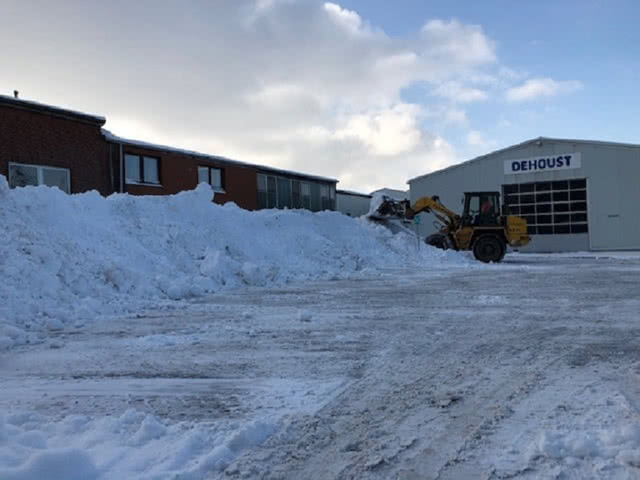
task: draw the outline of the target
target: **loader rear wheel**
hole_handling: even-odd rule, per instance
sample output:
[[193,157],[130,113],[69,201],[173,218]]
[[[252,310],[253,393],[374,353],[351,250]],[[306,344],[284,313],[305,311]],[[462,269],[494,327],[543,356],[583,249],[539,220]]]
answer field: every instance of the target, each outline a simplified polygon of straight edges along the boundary
[[473,247],[473,251],[474,257],[478,260],[486,263],[495,262],[499,262],[503,259],[506,248],[506,246],[502,240],[494,235],[483,235],[475,240]]

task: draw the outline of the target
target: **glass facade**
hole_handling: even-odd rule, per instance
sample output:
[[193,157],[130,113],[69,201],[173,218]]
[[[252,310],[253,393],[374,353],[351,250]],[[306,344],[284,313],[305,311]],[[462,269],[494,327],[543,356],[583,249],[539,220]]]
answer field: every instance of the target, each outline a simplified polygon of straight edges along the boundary
[[335,185],[311,180],[308,181],[266,174],[258,174],[257,178],[258,190],[258,209],[271,208],[302,208],[314,211],[329,210],[335,210]]

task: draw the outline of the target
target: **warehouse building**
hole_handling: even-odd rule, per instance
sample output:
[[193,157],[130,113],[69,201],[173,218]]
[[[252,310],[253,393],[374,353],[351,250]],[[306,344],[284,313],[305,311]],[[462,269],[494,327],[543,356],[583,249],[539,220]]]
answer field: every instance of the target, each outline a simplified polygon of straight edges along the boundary
[[[442,203],[455,211],[462,211],[461,199],[464,191],[499,191],[507,213],[526,218],[532,241],[521,251],[540,252],[557,252],[640,249],[640,216],[637,212],[637,206],[640,202],[640,145],[598,141],[557,139],[540,137],[431,173],[409,180],[411,202],[423,196],[439,195]],[[423,237],[436,231],[425,212],[419,231]]]
[[37,185],[55,186],[68,193],[78,193],[95,189],[105,196],[114,193],[128,193],[134,195],[164,195],[192,189],[202,182],[209,183],[215,192],[214,201],[221,204],[232,202],[248,210],[267,208],[304,208],[315,211],[336,209],[336,179],[329,178],[233,160],[228,158],[118,137],[102,127],[107,120],[103,117],[7,96],[0,96],[0,175],[6,176],[10,187]]
[[359,217],[368,213],[370,206],[372,195],[346,190],[337,190],[337,199],[336,210],[348,216],[355,217]]

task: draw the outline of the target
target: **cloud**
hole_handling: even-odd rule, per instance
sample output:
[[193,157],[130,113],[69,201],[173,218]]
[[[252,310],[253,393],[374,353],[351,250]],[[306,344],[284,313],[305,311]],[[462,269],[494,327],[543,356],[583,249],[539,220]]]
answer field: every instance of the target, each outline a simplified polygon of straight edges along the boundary
[[488,98],[488,94],[484,91],[476,88],[464,86],[459,81],[449,81],[451,82],[446,82],[434,89],[436,94],[449,99],[455,102],[467,103],[485,100]]
[[180,2],[156,0],[93,2],[10,1],[0,20],[0,42],[16,55],[5,56],[0,88],[7,91],[19,87],[23,97],[106,115],[108,128],[116,134],[341,179],[340,187],[367,190],[385,186],[403,188],[409,178],[455,162],[455,150],[441,135],[424,127],[425,119],[437,114],[446,123],[462,125],[469,122],[463,110],[403,101],[400,92],[413,85],[423,86],[426,91],[460,103],[483,100],[486,94],[479,86],[503,78],[493,42],[480,27],[455,20],[429,20],[420,30],[394,37],[337,2],[278,0],[237,0],[226,2]]
[[468,144],[473,147],[477,147],[486,148],[491,146],[494,142],[487,140],[481,132],[477,131],[471,131],[467,133],[466,139]]
[[575,92],[583,88],[583,84],[578,81],[557,81],[550,78],[534,78],[528,80],[519,86],[508,89],[506,93],[506,99],[511,102],[518,102],[534,100],[539,97],[547,97],[562,94]]

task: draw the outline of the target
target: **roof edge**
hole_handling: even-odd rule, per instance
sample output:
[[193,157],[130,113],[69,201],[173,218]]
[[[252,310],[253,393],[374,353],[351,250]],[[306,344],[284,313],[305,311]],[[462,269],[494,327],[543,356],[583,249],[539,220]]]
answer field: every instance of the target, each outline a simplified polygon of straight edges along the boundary
[[543,142],[547,141],[551,142],[572,143],[582,143],[594,145],[608,146],[631,147],[640,148],[640,144],[635,144],[619,142],[593,140],[571,139],[566,139],[540,136],[535,138],[481,155],[441,169],[437,170],[409,179],[406,183],[410,185],[413,182],[434,174],[440,173],[460,167],[483,159],[487,157],[514,149],[520,148],[529,144],[537,142]]
[[106,117],[86,113],[41,103],[34,101],[11,97],[4,95],[0,95],[0,105],[19,109],[48,114],[54,116],[96,125],[102,127],[106,122]]
[[372,195],[364,193],[357,192],[348,190],[336,189],[336,194],[342,194],[346,195],[359,196],[367,198],[372,198]]
[[339,183],[338,179],[326,177],[273,167],[241,161],[222,156],[203,153],[201,152],[148,142],[120,137],[102,127],[101,131],[106,140],[115,143],[136,147],[162,151],[169,153],[174,153],[196,157],[242,167],[253,168],[261,171],[285,174],[298,177],[322,181],[329,183]]

